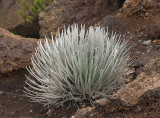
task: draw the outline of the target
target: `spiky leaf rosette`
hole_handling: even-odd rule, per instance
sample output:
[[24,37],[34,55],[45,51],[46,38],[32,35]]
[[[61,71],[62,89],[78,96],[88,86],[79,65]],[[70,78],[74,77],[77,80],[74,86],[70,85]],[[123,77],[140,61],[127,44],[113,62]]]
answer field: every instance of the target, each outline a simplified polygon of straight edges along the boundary
[[64,102],[72,100],[77,102],[87,99],[92,100],[97,98],[104,97],[109,93],[112,87],[116,85],[118,81],[124,70],[129,63],[129,50],[127,47],[127,42],[121,40],[113,33],[109,37],[109,33],[105,31],[105,29],[99,27],[95,28],[91,27],[86,31],[83,25],[79,31],[78,25],[74,24],[65,29],[60,33],[53,39],[53,35],[51,40],[46,40],[43,45],[40,40],[39,46],[38,46],[34,55],[31,59],[33,67],[32,70],[29,66],[28,70],[31,76],[27,76],[27,82],[28,87],[25,87],[26,93],[32,100],[41,103],[45,105],[56,105],[58,106],[63,105]]

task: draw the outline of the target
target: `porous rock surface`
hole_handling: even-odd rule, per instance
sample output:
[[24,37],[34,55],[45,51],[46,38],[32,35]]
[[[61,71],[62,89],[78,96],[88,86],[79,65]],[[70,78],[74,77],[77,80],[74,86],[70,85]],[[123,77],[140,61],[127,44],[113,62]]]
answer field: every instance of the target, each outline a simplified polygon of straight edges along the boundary
[[29,38],[20,37],[20,36],[12,34],[12,33],[6,30],[1,27],[0,28],[0,73],[5,73],[10,72],[14,70],[18,70],[19,69],[24,68],[29,65],[31,64],[30,58],[32,53],[35,49],[37,45],[38,40],[37,39]]
[[152,117],[156,118],[160,116],[160,70],[160,61],[159,63],[160,58],[155,58],[157,59],[152,59],[145,65],[146,71],[141,73],[135,80],[121,88],[118,92],[113,95],[112,95],[107,98],[100,99],[95,101],[95,105],[93,107],[89,107],[78,110],[75,115],[75,118],[87,118],[106,117],[130,117],[141,118],[148,117],[148,118]]
[[44,11],[45,12],[41,12],[39,16],[39,23],[41,27],[40,32],[40,37],[49,36],[52,31],[54,35],[55,35],[58,29],[58,26],[61,30],[64,26],[64,25],[68,26],[70,24],[76,23],[81,24],[81,23],[86,25],[86,27],[93,25],[98,21],[107,13],[108,5],[108,0],[70,0],[64,1],[54,0],[52,4],[47,7]]
[[159,5],[160,1],[158,0],[126,0],[124,3],[124,4],[121,10],[123,14],[123,15],[128,16],[136,15],[140,16],[147,17],[149,16],[149,12],[153,12],[154,7],[155,8],[159,8],[160,7]]

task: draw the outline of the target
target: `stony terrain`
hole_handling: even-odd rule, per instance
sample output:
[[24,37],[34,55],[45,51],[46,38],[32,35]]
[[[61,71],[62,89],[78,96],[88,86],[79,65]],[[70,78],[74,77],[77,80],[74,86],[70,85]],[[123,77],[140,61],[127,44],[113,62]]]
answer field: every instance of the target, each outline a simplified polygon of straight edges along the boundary
[[[146,0],[148,1],[138,0],[116,0],[72,0],[64,2],[57,2],[56,0],[39,15],[39,24],[41,28],[39,34],[43,38],[46,34],[49,38],[50,32],[56,33],[58,27],[63,28],[64,24],[67,25],[73,23],[81,24],[82,23],[86,24],[86,28],[92,25],[95,26],[101,26],[105,28],[109,28],[109,30],[117,32],[117,34],[121,34],[121,38],[129,41],[129,46],[131,46],[131,58],[133,62],[132,66],[128,67],[121,79],[125,79],[126,84],[114,94],[104,98],[95,101],[93,106],[91,106],[86,102],[79,105],[79,110],[76,106],[72,106],[67,110],[65,106],[62,108],[50,108],[49,110],[38,103],[29,102],[27,97],[24,96],[23,90],[23,86],[25,86],[25,74],[28,74],[25,67],[30,65],[30,56],[33,54],[39,39],[20,37],[22,36],[15,35],[8,31],[4,24],[1,23],[5,21],[0,20],[0,118],[50,118],[48,117],[57,118],[71,118],[72,115],[76,118],[142,118],[158,118],[160,115],[160,0]],[[1,0],[0,6],[5,3]],[[2,17],[0,11],[0,19]]]

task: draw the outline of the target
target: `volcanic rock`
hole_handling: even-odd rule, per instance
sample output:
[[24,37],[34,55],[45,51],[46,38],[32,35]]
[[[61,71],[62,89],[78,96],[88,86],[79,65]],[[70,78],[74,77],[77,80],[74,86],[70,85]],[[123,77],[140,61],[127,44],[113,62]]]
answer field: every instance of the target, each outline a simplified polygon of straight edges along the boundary
[[148,116],[146,117],[155,117],[155,118],[160,116],[160,78],[159,80],[160,74],[160,66],[159,62],[160,58],[155,58],[157,59],[152,59],[145,65],[146,69],[146,71],[141,73],[135,80],[121,88],[118,92],[105,98],[100,99],[95,101],[94,106],[93,108],[84,108],[77,111],[75,115],[75,118],[86,118],[105,117],[136,117],[136,118]]
[[29,38],[20,37],[20,36],[12,34],[12,33],[0,27],[0,73],[5,73],[10,72],[14,70],[18,70],[19,69],[24,68],[29,65],[31,64],[30,58],[32,53],[35,49],[37,45],[38,40],[37,39]]
[[62,1],[57,1],[55,0],[54,2],[47,7],[44,11],[40,13],[39,18],[39,23],[41,27],[40,32],[40,37],[49,36],[51,36],[50,35],[52,31],[55,36],[58,29],[58,28],[61,29],[65,26],[64,25],[68,26],[70,24],[76,23],[80,25],[81,24],[85,24],[86,26],[87,27],[93,25],[98,21],[103,18],[103,16],[107,13],[108,5],[108,0],[80,0]]

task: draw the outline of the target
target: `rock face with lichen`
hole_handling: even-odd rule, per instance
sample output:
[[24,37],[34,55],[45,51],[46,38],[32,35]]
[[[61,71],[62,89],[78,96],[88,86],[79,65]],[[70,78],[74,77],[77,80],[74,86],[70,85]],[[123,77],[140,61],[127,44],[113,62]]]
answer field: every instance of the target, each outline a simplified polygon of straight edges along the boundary
[[155,58],[157,59],[151,59],[145,66],[145,72],[142,72],[135,80],[121,88],[118,92],[113,95],[112,95],[107,98],[100,99],[95,101],[94,106],[93,108],[89,107],[78,110],[76,114],[75,115],[76,118],[84,118],[107,117],[138,117],[136,118],[145,117],[154,117],[156,118],[160,116],[160,77],[160,61],[159,63],[160,57]]
[[40,32],[40,36],[43,37],[46,35],[48,36],[52,31],[54,35],[57,31],[59,26],[60,29],[64,27],[64,25],[75,23],[81,24],[81,23],[86,25],[86,27],[89,26],[93,25],[98,21],[107,13],[108,5],[108,0],[73,0],[63,1],[61,2],[57,0],[57,1],[55,0],[52,4],[47,7],[44,12],[40,13],[39,20],[40,20],[39,22],[41,27]]
[[31,64],[30,57],[32,53],[37,45],[38,40],[36,39],[20,37],[20,36],[12,34],[12,33],[0,27],[0,73],[5,73],[24,68],[29,65]]

